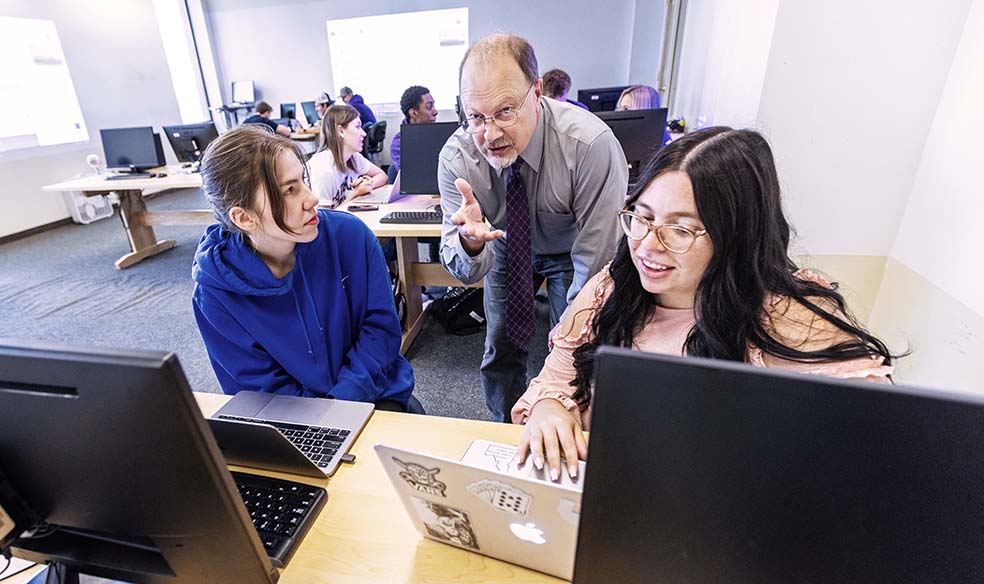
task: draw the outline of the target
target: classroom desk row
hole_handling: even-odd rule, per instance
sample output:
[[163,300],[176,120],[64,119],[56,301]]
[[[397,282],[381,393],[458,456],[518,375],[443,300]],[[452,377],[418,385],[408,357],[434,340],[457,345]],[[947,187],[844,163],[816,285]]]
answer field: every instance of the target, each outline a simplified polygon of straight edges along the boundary
[[[234,470],[277,477],[323,487],[329,492],[327,504],[282,573],[279,582],[283,584],[350,583],[394,584],[399,583],[461,584],[476,583],[558,583],[562,580],[497,560],[422,538],[413,527],[373,448],[378,443],[397,445],[448,458],[460,458],[473,440],[484,439],[507,443],[517,443],[524,428],[515,425],[376,411],[350,451],[357,457],[353,465],[343,464],[332,478],[324,480],[247,468],[229,467]],[[196,393],[198,404],[206,418],[218,410],[231,396]],[[37,569],[10,581],[19,584],[28,582]]]
[[[108,181],[100,174],[43,186],[44,192],[81,192],[87,196],[105,195],[116,192],[120,201],[120,218],[131,249],[114,263],[117,269],[124,269],[176,246],[174,239],[158,239],[153,227],[172,225],[207,225],[215,222],[210,210],[168,211],[148,211],[143,196],[173,189],[202,188],[201,174],[171,168],[167,176],[156,178],[143,178]],[[441,226],[436,224],[381,224],[380,218],[391,211],[424,210],[438,203],[434,197],[422,195],[404,197],[392,203],[381,205],[379,211],[356,213],[379,238],[395,238],[398,252],[397,267],[401,287],[407,299],[407,317],[400,353],[406,353],[426,321],[421,296],[422,286],[462,286],[438,264],[420,263],[417,248],[418,239],[422,237],[439,237]],[[346,210],[348,203],[339,209]]]

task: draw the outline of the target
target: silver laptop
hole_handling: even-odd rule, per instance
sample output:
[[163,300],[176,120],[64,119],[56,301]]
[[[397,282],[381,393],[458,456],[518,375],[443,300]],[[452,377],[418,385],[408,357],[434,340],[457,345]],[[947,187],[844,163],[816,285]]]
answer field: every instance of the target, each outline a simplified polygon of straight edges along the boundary
[[393,185],[388,184],[372,190],[369,194],[352,199],[351,204],[387,204],[400,199],[402,195],[393,192]]
[[341,462],[351,462],[355,458],[347,452],[375,409],[373,404],[332,399],[298,397],[246,391],[241,391],[233,396],[208,422],[227,463],[237,465],[323,478],[333,474]]
[[[530,463],[518,467],[514,462],[515,446],[476,439],[460,462],[379,444],[375,449],[414,526],[424,537],[568,580],[572,579],[581,499],[581,480],[572,481],[563,473],[561,482],[553,483]],[[583,476],[585,466],[581,462],[579,476]]]

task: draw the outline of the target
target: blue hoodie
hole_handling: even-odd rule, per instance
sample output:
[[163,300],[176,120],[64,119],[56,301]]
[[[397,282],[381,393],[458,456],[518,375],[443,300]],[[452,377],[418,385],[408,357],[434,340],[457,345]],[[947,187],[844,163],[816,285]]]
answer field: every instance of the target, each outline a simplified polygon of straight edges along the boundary
[[394,305],[388,272],[378,240],[362,221],[346,213],[319,209],[318,237],[312,242],[296,244],[296,267],[283,278],[275,278],[261,258],[244,241],[244,237],[216,224],[208,227],[199,244],[192,270],[195,287],[192,300],[196,319],[218,381],[227,395],[246,390],[312,397],[330,397],[365,402],[389,399],[407,405],[414,383],[411,365],[400,355],[401,331]]

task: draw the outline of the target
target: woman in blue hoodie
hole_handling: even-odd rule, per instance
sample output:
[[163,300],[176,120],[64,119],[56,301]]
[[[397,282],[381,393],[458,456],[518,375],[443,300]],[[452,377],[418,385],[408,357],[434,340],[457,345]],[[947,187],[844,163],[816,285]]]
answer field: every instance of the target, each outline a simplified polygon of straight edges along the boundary
[[411,365],[400,355],[401,331],[394,306],[387,268],[378,241],[361,220],[346,213],[317,208],[318,199],[309,189],[303,153],[289,140],[246,126],[228,132],[209,145],[201,165],[204,192],[219,223],[208,226],[196,253],[192,273],[196,283],[193,298],[195,316],[216,376],[226,394],[246,390],[312,397],[329,397],[377,404],[377,408],[421,412],[420,403],[411,397],[414,383]]

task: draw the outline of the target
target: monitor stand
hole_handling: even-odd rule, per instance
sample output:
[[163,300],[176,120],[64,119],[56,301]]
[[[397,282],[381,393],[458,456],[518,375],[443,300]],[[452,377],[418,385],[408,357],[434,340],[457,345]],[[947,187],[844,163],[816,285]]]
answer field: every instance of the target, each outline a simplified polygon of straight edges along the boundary
[[45,584],[80,584],[80,574],[78,570],[61,563],[54,562],[49,564],[45,580]]

